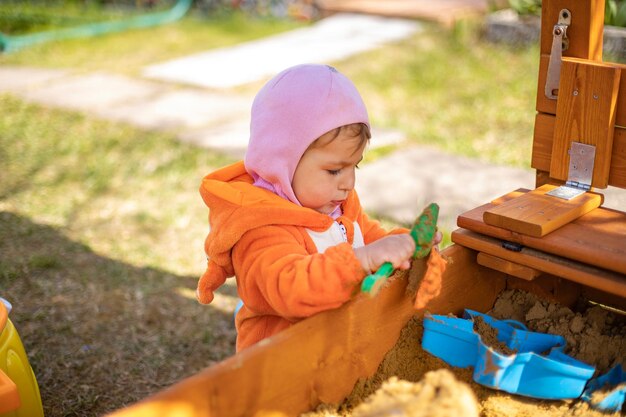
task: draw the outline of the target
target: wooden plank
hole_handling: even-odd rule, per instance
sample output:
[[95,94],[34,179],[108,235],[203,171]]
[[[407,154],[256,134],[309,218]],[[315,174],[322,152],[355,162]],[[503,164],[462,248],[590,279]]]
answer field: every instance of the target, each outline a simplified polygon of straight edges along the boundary
[[[602,61],[603,30],[604,22],[604,0],[543,0],[542,5],[542,14],[540,42],[540,49],[542,54],[550,54],[553,36],[552,31],[554,26],[558,21],[559,14],[562,9],[568,9],[571,14],[571,24],[567,31],[567,35],[569,39],[569,48],[563,52],[563,56],[574,57]],[[539,90],[543,92],[543,87]]]
[[[540,170],[536,170],[535,181],[535,187],[537,188],[543,185],[553,183],[550,181],[552,181],[549,177],[549,173],[545,171]],[[558,184],[558,185],[562,185],[562,182]]]
[[612,64],[619,67],[622,73],[619,86],[619,90],[617,99],[616,112],[616,117],[615,124],[624,128],[626,128],[626,68],[626,64]]
[[541,238],[524,235],[504,229],[488,225],[483,220],[483,214],[487,209],[528,192],[529,190],[519,189],[489,203],[473,209],[458,216],[457,221],[458,226],[472,231],[504,240],[519,243],[527,247],[599,267],[626,275],[626,213],[601,207],[587,214],[551,233]]
[[605,307],[610,306],[619,310],[622,312],[626,312],[626,298],[618,297],[612,294],[600,291],[595,289],[589,288],[584,288],[582,292],[582,297],[587,300],[590,300],[596,303],[598,303]]
[[[548,114],[538,113],[535,120],[535,124],[533,145],[531,163],[532,167],[540,171],[549,171],[550,169],[554,130],[556,122],[556,117]],[[616,127],[614,131],[613,144],[611,154],[611,165],[609,171],[608,184],[620,188],[626,188],[626,128]]]
[[570,200],[567,200],[546,194],[558,187],[554,185],[546,184],[534,190],[484,211],[483,221],[489,225],[504,228],[508,230],[536,237],[542,237],[581,216],[600,206],[603,201],[603,195],[595,193],[587,192]]
[[[109,415],[113,417],[189,417],[259,415],[295,416],[312,409],[321,402],[337,403],[348,395],[358,379],[373,375],[387,351],[394,345],[404,325],[416,314],[423,315],[424,310],[416,312],[413,307],[413,298],[406,295],[407,280],[395,279],[375,297],[360,296],[340,308],[315,315],[270,338],[263,341],[139,403]],[[474,251],[453,244],[442,252],[452,260],[444,274],[441,293],[428,304],[428,310],[437,314],[460,313],[464,307],[485,312],[492,307],[497,295],[505,286],[504,274],[476,264]]]
[[545,83],[547,76],[548,65],[553,39],[553,28],[558,22],[559,16],[562,9],[569,10],[571,17],[571,23],[567,29],[566,34],[569,40],[569,47],[561,53],[563,57],[573,57],[597,61],[602,61],[603,30],[604,22],[604,0],[543,0],[542,5],[540,43],[540,63],[538,79],[537,110],[554,114],[556,110],[556,100],[547,98],[544,92]]
[[568,259],[536,250],[531,248],[525,247],[518,251],[513,251],[506,249],[502,246],[502,240],[487,236],[463,229],[458,229],[451,234],[452,242],[457,244],[520,264],[550,274],[593,288],[613,294],[626,299],[626,275],[594,267]]
[[557,100],[546,97],[544,90],[547,78],[547,72],[549,64],[550,54],[549,49],[547,54],[541,54],[540,56],[538,78],[538,83],[536,101],[536,110],[541,113],[545,113],[553,115],[556,115]]
[[360,13],[391,17],[396,17],[435,21],[447,26],[452,26],[457,20],[473,16],[482,16],[488,8],[485,0],[450,0],[435,2],[396,0],[315,0],[315,7],[325,16],[335,13]]
[[[538,80],[538,91],[536,105],[536,110],[540,113],[545,113],[555,115],[557,108],[557,100],[548,99],[544,94],[544,87],[545,85],[549,60],[549,54],[545,55],[543,53],[540,57]],[[616,107],[616,118],[615,123],[617,126],[626,127],[626,76],[622,75],[619,85],[619,90]],[[626,72],[626,64],[616,63],[604,63],[606,64],[621,69],[622,73]]]
[[561,77],[559,87],[559,97],[557,105],[557,113],[550,167],[550,177],[564,181],[567,180],[570,167],[570,157],[569,152],[573,142],[577,142],[595,146],[595,156],[593,168],[592,187],[606,188],[608,184],[615,120],[615,112],[618,89],[621,72],[619,68],[606,65],[580,61],[563,59],[561,70]]
[[[538,113],[535,118],[533,144],[531,156],[531,167],[542,171],[549,172],[553,144],[554,130],[556,122],[556,116],[542,113]],[[614,135],[614,142],[615,140],[617,135]]]
[[583,289],[588,289],[588,288],[572,281],[538,271],[542,274],[532,281],[528,281],[521,279],[516,279],[511,277],[507,278],[507,289],[517,289],[523,291],[529,292],[536,295],[540,298],[553,303],[558,303],[562,305],[567,306],[573,309],[579,300]]
[[522,265],[482,252],[477,254],[477,263],[481,265],[527,281],[532,281],[542,274],[541,271]]
[[626,188],[626,128],[620,128],[615,130],[611,161],[611,167],[609,173],[609,185],[611,185],[622,188]]

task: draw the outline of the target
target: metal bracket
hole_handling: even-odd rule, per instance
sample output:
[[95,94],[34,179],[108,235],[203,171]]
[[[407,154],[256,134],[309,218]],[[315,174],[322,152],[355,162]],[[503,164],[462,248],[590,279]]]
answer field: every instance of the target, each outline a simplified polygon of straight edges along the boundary
[[553,39],[550,56],[545,87],[544,92],[547,98],[552,99],[557,99],[557,95],[555,93],[559,87],[562,52],[568,49],[569,45],[569,40],[567,36],[567,29],[571,22],[571,12],[567,9],[562,9],[559,13],[558,23],[553,27]]
[[571,149],[568,151],[570,158],[568,173],[568,177],[566,184],[551,191],[546,194],[567,200],[570,200],[585,193],[586,191],[590,191],[591,187],[595,157],[595,146],[572,141]]

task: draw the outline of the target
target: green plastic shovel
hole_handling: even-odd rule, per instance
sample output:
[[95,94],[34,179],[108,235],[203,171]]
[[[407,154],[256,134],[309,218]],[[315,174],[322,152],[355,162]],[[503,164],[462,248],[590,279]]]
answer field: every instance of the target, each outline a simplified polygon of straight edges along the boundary
[[[432,247],[432,242],[437,230],[437,223],[439,211],[439,207],[436,203],[432,203],[424,209],[422,213],[416,220],[410,232],[410,234],[414,240],[416,248],[412,258],[421,258],[425,257],[429,254]],[[361,287],[361,292],[366,293],[373,297],[377,294],[384,284],[394,271],[393,265],[389,262],[384,262],[376,272],[367,276],[363,281]]]

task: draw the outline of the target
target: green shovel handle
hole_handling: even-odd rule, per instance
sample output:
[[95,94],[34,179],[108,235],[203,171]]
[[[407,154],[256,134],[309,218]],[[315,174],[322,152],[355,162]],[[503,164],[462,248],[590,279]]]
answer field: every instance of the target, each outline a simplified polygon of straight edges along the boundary
[[[437,230],[437,224],[439,211],[439,207],[436,203],[432,203],[426,207],[416,221],[410,232],[410,234],[416,245],[416,249],[413,255],[414,258],[423,258],[429,254],[432,246],[432,242]],[[374,296],[395,270],[390,262],[384,262],[375,273],[367,276],[362,282],[361,291]]]
[[394,270],[393,265],[389,262],[384,262],[379,268],[376,272],[367,276],[363,281],[361,287],[361,292],[373,293],[377,293],[374,291],[374,287],[378,285],[382,285],[386,280],[392,274]]

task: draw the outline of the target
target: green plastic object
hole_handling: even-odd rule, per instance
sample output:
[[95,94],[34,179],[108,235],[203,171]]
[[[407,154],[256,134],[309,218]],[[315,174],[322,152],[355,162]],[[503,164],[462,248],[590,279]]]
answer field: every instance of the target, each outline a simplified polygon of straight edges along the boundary
[[[411,235],[416,245],[416,249],[412,258],[424,258],[429,254],[432,247],[432,242],[437,230],[437,224],[439,211],[439,207],[436,203],[432,203],[424,209],[422,213],[416,220],[410,232]],[[376,272],[367,276],[363,281],[361,287],[361,291],[372,296],[376,295],[383,285],[392,274],[394,270],[391,263],[385,261]]]
[[361,287],[361,291],[369,294],[374,295],[378,292],[379,288],[384,284],[389,276],[393,273],[394,269],[392,263],[386,262],[380,266],[378,270],[373,274],[368,275],[363,281]]
[[45,31],[29,34],[12,36],[0,33],[0,50],[5,53],[16,51],[32,45],[58,40],[93,36],[139,28],[150,27],[172,22],[177,20],[184,16],[192,5],[193,0],[179,0],[173,7],[168,10],[161,12],[147,14],[124,20],[116,21],[92,23],[64,29]]

